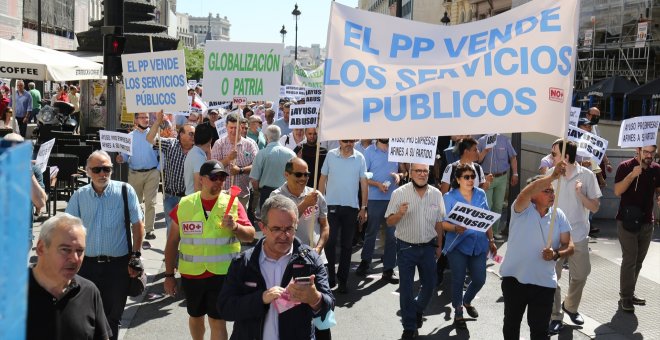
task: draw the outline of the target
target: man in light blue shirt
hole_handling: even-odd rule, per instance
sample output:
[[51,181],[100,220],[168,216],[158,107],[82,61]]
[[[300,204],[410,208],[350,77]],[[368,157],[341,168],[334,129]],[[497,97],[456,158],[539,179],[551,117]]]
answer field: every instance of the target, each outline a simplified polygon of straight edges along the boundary
[[[330,235],[325,249],[328,262],[328,272],[330,287],[339,284],[338,292],[344,294],[348,292],[347,282],[350,266],[352,241],[356,226],[356,220],[361,224],[365,222],[367,218],[368,187],[366,175],[366,163],[363,155],[354,149],[355,140],[340,140],[340,147],[329,151],[322,167],[318,190],[325,195],[329,210],[328,219],[330,226]],[[339,267],[335,276],[336,251],[335,250],[338,236],[341,232]],[[358,185],[360,184],[361,206],[358,201]]]
[[289,120],[290,106],[293,104],[290,102],[288,102],[283,105],[283,117],[278,119],[274,121],[272,125],[277,125],[280,129],[280,136],[287,135],[293,130],[289,127]]
[[287,162],[296,156],[293,151],[279,144],[279,140],[281,136],[279,127],[275,125],[270,125],[266,130],[265,135],[268,141],[266,148],[259,150],[254,160],[249,176],[251,180],[252,186],[255,191],[258,189],[259,199],[259,206],[262,206],[266,199],[268,199],[272,191],[278,188],[287,181],[284,176],[285,166]]
[[[120,320],[126,303],[130,277],[135,277],[140,273],[129,266],[129,260],[139,261],[144,232],[143,217],[135,191],[130,185],[110,179],[113,167],[110,156],[104,151],[99,150],[92,153],[87,160],[86,170],[91,183],[80,188],[72,196],[66,208],[66,212],[81,219],[87,228],[85,258],[78,274],[93,282],[100,291],[106,317],[112,330],[113,339],[117,339]],[[122,196],[122,185],[126,185],[128,210],[132,233],[132,237],[126,234],[124,210],[124,200]]]
[[[555,270],[556,261],[567,257],[573,254],[574,248],[570,233],[571,227],[561,208],[553,212],[552,207],[555,199],[552,181],[558,179],[565,171],[566,163],[562,161],[555,166],[552,175],[539,175],[530,179],[527,186],[522,190],[512,205],[510,230],[506,255],[500,269],[504,302],[504,320],[503,331],[504,339],[520,339],[520,322],[526,309],[531,339],[548,339],[548,326],[551,316],[555,290],[557,286],[557,276]],[[553,213],[556,215],[554,228],[549,227]]]
[[208,124],[201,124],[196,127],[194,138],[195,145],[193,147],[187,154],[184,163],[184,170],[185,192],[187,196],[197,191],[201,191],[201,177],[199,174],[201,166],[211,157],[211,147],[214,127],[212,127]]
[[[398,172],[399,166],[397,162],[388,162],[388,151],[389,139],[378,139],[376,143],[368,147],[364,153],[367,171],[374,175],[367,180],[369,187],[368,211],[370,216],[367,222],[367,228],[361,255],[361,262],[357,269],[356,274],[362,276],[366,275],[373,256],[377,234],[381,225],[386,221],[385,214],[393,191],[397,189],[401,177]],[[383,270],[382,279],[393,284],[400,283],[393,270],[396,265],[396,240],[394,234],[395,228],[386,226],[385,231],[386,236],[383,260]]]
[[145,208],[145,239],[150,240],[157,238],[154,233],[155,213],[155,209],[158,187],[160,180],[159,164],[157,152],[147,140],[147,135],[149,132],[149,114],[145,112],[140,113],[135,113],[135,129],[128,134],[132,136],[132,155],[123,154],[117,154],[116,161],[121,164],[127,159],[129,168],[128,178],[128,182],[135,190],[140,203],[144,202]]
[[24,82],[22,80],[18,80],[16,84],[17,90],[14,96],[12,103],[14,107],[14,115],[18,123],[19,127],[20,135],[24,137],[26,136],[27,124],[30,118],[33,106],[32,100],[32,96],[25,88]]

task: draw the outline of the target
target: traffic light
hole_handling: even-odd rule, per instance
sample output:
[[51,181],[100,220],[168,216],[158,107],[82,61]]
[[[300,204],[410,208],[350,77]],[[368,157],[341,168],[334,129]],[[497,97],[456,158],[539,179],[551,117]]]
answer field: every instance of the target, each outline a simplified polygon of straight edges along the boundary
[[108,34],[104,36],[104,75],[111,76],[118,76],[122,74],[122,69],[121,56],[124,51],[126,41],[126,37],[122,35]]

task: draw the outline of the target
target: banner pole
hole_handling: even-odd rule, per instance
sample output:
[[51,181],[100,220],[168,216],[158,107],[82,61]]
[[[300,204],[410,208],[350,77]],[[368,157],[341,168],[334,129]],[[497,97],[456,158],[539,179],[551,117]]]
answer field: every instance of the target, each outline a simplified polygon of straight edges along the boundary
[[[638,156],[639,158],[638,162],[639,162],[641,168],[642,162],[642,155],[643,149],[640,148],[640,152]],[[639,179],[639,176],[636,177],[635,186],[635,193],[637,190],[638,183]]]
[[[552,243],[552,236],[553,234],[556,215],[556,211],[558,204],[561,185],[561,180],[563,173],[557,180],[557,186],[555,194],[555,199],[553,203],[553,207],[552,211],[551,216],[549,231],[547,243],[547,248],[550,248]],[[567,142],[565,136],[562,140],[561,160],[565,159],[566,146]]]

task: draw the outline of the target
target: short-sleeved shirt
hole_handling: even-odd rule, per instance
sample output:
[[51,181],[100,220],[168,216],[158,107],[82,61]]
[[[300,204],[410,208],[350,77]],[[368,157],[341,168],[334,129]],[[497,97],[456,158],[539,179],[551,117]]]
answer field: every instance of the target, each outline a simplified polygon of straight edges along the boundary
[[145,129],[147,130],[141,131],[135,129],[128,134],[132,136],[132,155],[122,153],[122,157],[127,160],[129,168],[132,170],[146,170],[156,168],[159,166],[158,156],[157,151],[154,150],[153,145],[148,142],[146,138],[150,128]]
[[[546,246],[548,238],[550,222],[552,213],[551,207],[543,217],[539,214],[534,203],[530,203],[526,209],[519,213],[514,210],[515,200],[511,208],[511,219],[506,256],[500,268],[500,276],[505,277],[514,277],[522,284],[532,284],[544,287],[557,288],[557,278],[555,268],[556,262],[543,260],[542,251]],[[569,223],[561,209],[557,209],[551,244],[552,249],[560,249],[560,234],[570,232],[571,228]]]
[[251,171],[249,175],[250,178],[259,181],[260,188],[265,186],[273,188],[277,188],[285,182],[284,173],[286,163],[292,158],[296,156],[294,152],[282,146],[277,141],[269,143],[264,149],[258,151],[257,155],[253,163]]
[[[252,165],[258,151],[258,147],[255,142],[250,139],[241,137],[236,146],[237,158],[232,162],[239,167],[244,167]],[[223,136],[217,141],[215,143],[211,151],[211,158],[219,161],[225,158],[234,150],[234,146],[230,141],[228,136]],[[231,175],[234,177],[233,184],[239,186],[241,189],[241,197],[249,194],[249,173],[242,173],[244,174]],[[228,179],[223,185],[223,189],[228,190],[233,182]]]
[[366,178],[366,163],[363,154],[355,150],[349,157],[343,157],[339,148],[329,151],[321,169],[321,174],[327,176],[326,191],[326,200],[329,205],[347,206],[348,207],[359,208],[358,193],[359,184],[361,178]]
[[[512,146],[509,138],[501,134],[497,134],[496,143],[492,150],[488,152],[481,163],[482,167],[484,167],[486,172],[496,174],[507,172],[510,167],[510,158],[517,156],[517,154]],[[478,144],[477,146],[480,153],[485,149],[487,134],[478,139]]]
[[185,192],[186,196],[195,192],[194,185],[194,174],[199,172],[201,167],[203,163],[207,161],[206,153],[202,149],[195,145],[187,154],[184,163],[184,172]]
[[427,186],[427,190],[422,198],[418,195],[412,182],[410,182],[398,188],[393,193],[385,214],[386,218],[393,214],[397,213],[401,204],[405,203],[409,203],[407,212],[396,225],[395,233],[395,237],[405,242],[416,244],[427,243],[437,236],[435,228],[436,223],[441,222],[445,218],[446,212],[444,203],[441,192],[436,188],[430,185]]
[[[452,173],[454,172],[454,168],[460,164],[460,160],[454,162],[447,165],[443,173],[441,181],[443,183],[451,184],[452,180]],[[485,175],[483,171],[483,167],[481,166],[476,167],[474,162],[469,162],[471,163],[467,163],[472,169],[477,177],[477,180],[480,185],[486,182]]]
[[388,150],[383,151],[375,144],[370,146],[366,149],[364,154],[367,171],[373,174],[371,180],[382,183],[387,181],[391,182],[386,193],[382,192],[378,187],[371,185],[368,186],[369,191],[368,196],[369,200],[373,200],[386,201],[390,199],[393,191],[399,188],[391,174],[398,172],[398,163],[388,161]]
[[30,92],[32,98],[32,102],[33,110],[37,109],[41,109],[41,94],[38,89],[33,89],[28,91]]
[[105,255],[115,257],[125,256],[128,252],[128,248],[124,214],[124,206],[122,194],[122,185],[127,185],[127,197],[131,225],[143,220],[143,213],[134,189],[130,184],[111,180],[106,187],[102,194],[98,194],[93,188],[91,183],[79,188],[73,195],[67,205],[66,212],[82,219],[83,223],[87,230],[85,252],[87,256],[96,256]]
[[[616,220],[622,220],[621,212],[624,207],[631,205],[637,206],[645,213],[645,217],[644,221],[651,224],[653,216],[654,194],[656,188],[660,187],[660,164],[653,162],[647,169],[643,169],[641,174],[630,185],[626,191],[622,193],[618,212],[616,216]],[[640,164],[635,157],[619,164],[615,178],[615,183],[621,182],[626,176],[632,172],[633,168]]]
[[284,120],[284,118],[280,118],[280,119],[275,120],[272,125],[276,125],[276,126],[280,127],[281,132],[281,136],[283,136],[289,134],[292,130],[289,126],[289,122]]
[[[563,211],[571,225],[571,235],[574,242],[579,242],[587,238],[590,230],[589,215],[589,210],[585,208],[581,200],[576,194],[575,187],[578,180],[582,183],[582,192],[587,198],[591,199],[600,198],[602,194],[595,175],[588,169],[582,166],[576,164],[575,171],[570,178],[562,177],[560,182],[562,187],[559,190],[558,207]],[[547,170],[546,174],[551,174],[554,170],[554,167]],[[554,180],[553,186],[557,192],[557,185],[558,181]]]
[[[318,193],[317,205],[306,209],[299,218],[296,236],[300,239],[302,243],[314,248],[320,238],[320,226],[319,219],[326,219],[328,212],[327,204],[324,197],[321,193]],[[282,195],[293,200],[298,205],[304,200],[305,196],[315,191],[314,189],[306,186],[300,196],[293,195],[288,188],[287,183],[284,183],[282,186],[272,192],[270,196],[278,195]],[[323,250],[320,255],[324,264],[327,264],[327,259]],[[313,234],[309,232],[313,230]]]
[[[489,251],[489,242],[485,232],[476,231],[476,230],[467,229],[460,235],[454,232],[447,232],[446,234],[444,251],[449,252],[456,250],[468,256],[479,255],[485,252]],[[473,194],[471,202],[467,202],[458,189],[452,189],[443,196],[445,207],[448,215],[458,202],[477,207],[485,210],[489,210],[485,191],[479,188],[473,187]]]
[[69,339],[85,339],[104,340],[111,337],[112,332],[105,315],[99,290],[92,282],[78,275],[73,278],[62,297],[58,301],[34,279],[33,269],[29,269],[29,274],[27,326],[27,340],[48,339],[62,340]]
[[298,143],[297,144],[293,135],[293,131],[290,134],[284,135],[279,139],[279,143],[283,146],[293,151],[297,147],[302,144],[306,143],[306,139],[304,136],[303,139]]
[[542,168],[550,168],[554,166],[554,162],[553,159],[552,154],[548,154],[541,159],[539,166],[539,170]]

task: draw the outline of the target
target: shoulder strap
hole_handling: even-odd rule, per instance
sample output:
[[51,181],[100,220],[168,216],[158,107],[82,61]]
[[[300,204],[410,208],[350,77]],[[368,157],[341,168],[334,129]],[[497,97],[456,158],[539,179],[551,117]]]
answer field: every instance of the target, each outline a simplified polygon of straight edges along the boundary
[[481,167],[477,162],[473,162],[473,163],[475,167],[475,175],[476,175],[478,180],[477,185],[481,182],[481,177],[480,175],[481,171]]
[[132,251],[132,241],[130,229],[130,218],[128,206],[127,190],[127,186],[126,183],[122,183],[122,194],[124,210],[124,215],[126,234],[128,249],[129,255]]

